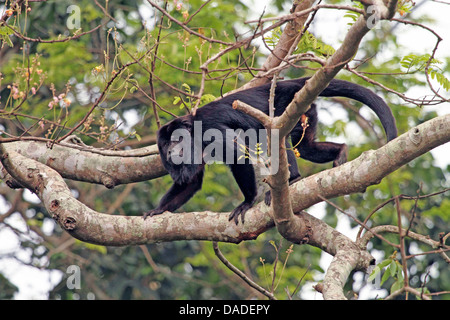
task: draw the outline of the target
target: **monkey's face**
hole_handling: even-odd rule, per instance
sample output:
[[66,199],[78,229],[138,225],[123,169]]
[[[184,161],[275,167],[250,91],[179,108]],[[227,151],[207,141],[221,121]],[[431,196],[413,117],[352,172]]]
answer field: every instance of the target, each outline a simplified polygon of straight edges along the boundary
[[181,184],[190,182],[193,178],[203,167],[202,159],[199,161],[195,161],[194,152],[194,146],[192,133],[193,123],[193,119],[191,115],[187,115],[173,120],[160,128],[158,132],[158,146],[161,158],[164,166],[171,176],[175,183]]
[[173,159],[178,158],[182,158],[185,153],[183,146],[183,142],[184,138],[185,137],[181,136],[178,141],[176,140],[170,142],[167,147],[166,156],[165,154],[166,158],[170,161]]

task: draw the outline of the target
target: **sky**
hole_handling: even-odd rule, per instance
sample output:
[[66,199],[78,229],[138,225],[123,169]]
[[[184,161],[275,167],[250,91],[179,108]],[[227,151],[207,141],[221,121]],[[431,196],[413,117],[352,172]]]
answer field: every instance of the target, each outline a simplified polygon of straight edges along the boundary
[[[4,259],[5,255],[20,251],[19,243],[15,234],[7,228],[0,232],[0,258],[0,271],[8,277],[14,284],[20,288],[20,292],[16,295],[15,299],[47,299],[49,290],[58,283],[64,274],[60,271],[47,271],[25,266],[12,259]],[[312,30],[316,36],[320,36],[324,42],[337,47],[345,34],[346,26],[348,19],[341,19],[342,13],[331,10],[321,10],[317,15],[314,28]],[[413,17],[427,13],[435,17],[438,23],[431,27],[444,39],[441,44],[436,58],[444,58],[450,51],[450,5],[441,5],[430,0],[427,4],[421,7],[414,13]],[[417,28],[405,27],[401,25],[403,35],[399,40],[410,52],[423,53],[429,52],[434,46],[434,39],[430,40],[429,34]],[[431,151],[439,165],[444,166],[450,164],[450,147],[449,143]],[[258,17],[265,6],[269,8],[270,1],[261,1],[248,0],[255,12],[249,19]],[[352,239],[355,235],[355,230],[350,229],[348,219],[341,218],[336,228]],[[361,291],[361,299],[372,298],[377,294],[386,294],[376,290],[372,287],[368,287]],[[26,227],[19,218],[13,216],[7,221],[20,230]],[[323,214],[323,204],[319,204],[308,210],[312,214],[319,217]],[[304,298],[321,299],[321,295],[310,289],[302,293]],[[330,262],[332,257],[324,253],[321,263],[321,268],[326,269]],[[450,113],[450,104],[439,106],[438,112],[440,115]],[[7,204],[0,197],[0,215],[8,210]],[[26,262],[30,255],[25,251],[21,251],[19,257]],[[422,96],[424,92],[415,91],[408,93],[414,96]],[[387,48],[382,54],[389,58],[389,49]],[[37,200],[31,193],[27,193],[27,198]],[[48,226],[47,232],[51,232],[52,227]],[[378,259],[383,259],[380,252]],[[45,261],[41,261],[42,265],[45,266]]]

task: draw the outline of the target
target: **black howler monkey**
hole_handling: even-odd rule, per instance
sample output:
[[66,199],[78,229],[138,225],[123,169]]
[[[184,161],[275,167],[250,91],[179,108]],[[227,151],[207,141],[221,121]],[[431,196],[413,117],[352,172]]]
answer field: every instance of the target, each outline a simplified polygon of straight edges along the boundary
[[[160,201],[158,207],[145,213],[144,218],[162,213],[166,211],[174,211],[188,201],[197,191],[201,189],[205,164],[203,152],[212,141],[200,141],[198,145],[200,150],[195,151],[193,145],[191,150],[181,150],[177,148],[185,138],[199,139],[194,134],[194,121],[201,121],[201,136],[209,129],[216,129],[222,132],[223,139],[226,140],[226,129],[234,130],[263,129],[262,125],[252,117],[239,111],[232,109],[232,104],[236,99],[244,102],[268,114],[270,83],[268,84],[235,93],[208,104],[197,110],[196,115],[186,115],[173,120],[160,128],[158,132],[158,146],[162,162],[174,181],[173,185]],[[332,161],[335,167],[347,161],[347,145],[329,142],[316,142],[317,112],[315,104],[306,112],[309,124],[302,140],[303,128],[299,122],[290,133],[292,145],[296,144],[302,158],[317,163],[323,163]],[[388,141],[397,137],[397,130],[394,118],[390,109],[384,100],[368,89],[359,85],[346,81],[333,79],[320,96],[331,97],[337,96],[350,98],[362,102],[368,106],[377,114],[384,128]],[[243,202],[235,208],[229,216],[229,220],[234,220],[237,225],[239,215],[244,223],[244,213],[253,206],[257,195],[257,187],[254,168],[247,160],[242,163],[232,163],[228,164],[235,179],[245,198]],[[275,116],[281,115],[294,96],[305,84],[308,78],[278,81],[275,92]],[[290,176],[290,183],[300,177],[295,156],[292,149],[287,148]],[[179,157],[190,151],[190,155],[186,154],[189,163],[174,163],[171,157],[174,153]],[[174,139],[172,135],[178,129],[184,129],[191,136]],[[223,155],[231,145],[225,143]],[[193,159],[200,152],[200,159]],[[237,149],[236,143],[232,148]]]

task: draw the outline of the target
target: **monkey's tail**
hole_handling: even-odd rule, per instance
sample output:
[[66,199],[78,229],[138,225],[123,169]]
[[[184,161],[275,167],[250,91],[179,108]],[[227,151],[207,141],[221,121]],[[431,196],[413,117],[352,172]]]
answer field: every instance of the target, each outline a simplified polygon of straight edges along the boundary
[[330,97],[339,96],[353,99],[363,103],[372,109],[376,114],[380,120],[386,133],[387,141],[394,140],[397,136],[397,129],[395,119],[390,108],[383,99],[369,89],[354,83],[342,80],[333,79],[328,86],[319,96]]

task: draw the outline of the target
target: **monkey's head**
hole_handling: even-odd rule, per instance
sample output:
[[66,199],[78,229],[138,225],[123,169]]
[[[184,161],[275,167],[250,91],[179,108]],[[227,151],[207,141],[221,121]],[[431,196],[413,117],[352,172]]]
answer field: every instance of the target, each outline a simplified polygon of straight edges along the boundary
[[[204,167],[204,163],[201,155],[202,151],[201,140],[198,148],[194,148],[194,139],[193,128],[194,120],[192,115],[187,115],[175,119],[163,126],[158,131],[158,148],[164,166],[171,176],[175,183],[181,184],[190,182]],[[196,153],[200,153],[200,156],[196,155]]]

